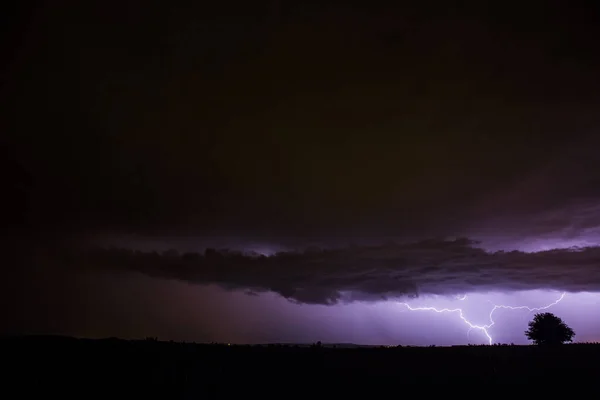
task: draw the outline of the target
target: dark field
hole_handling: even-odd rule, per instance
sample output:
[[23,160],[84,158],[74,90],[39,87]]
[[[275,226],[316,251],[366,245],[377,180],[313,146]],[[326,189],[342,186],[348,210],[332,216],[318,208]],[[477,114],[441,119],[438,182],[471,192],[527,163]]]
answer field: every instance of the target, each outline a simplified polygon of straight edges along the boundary
[[377,384],[377,386],[416,384],[448,384],[477,392],[486,390],[481,384],[527,383],[560,385],[565,384],[593,384],[600,375],[600,344],[573,344],[547,349],[530,346],[400,347],[386,348],[346,348],[279,346],[237,346],[163,342],[152,340],[129,341],[116,339],[94,340],[53,337],[2,338],[2,375],[8,385],[19,389],[20,397],[32,394],[89,396],[102,393],[116,396],[127,393],[146,396],[160,395],[170,398],[193,398],[204,393],[235,394],[257,389],[259,393],[333,389],[342,391],[365,385]]

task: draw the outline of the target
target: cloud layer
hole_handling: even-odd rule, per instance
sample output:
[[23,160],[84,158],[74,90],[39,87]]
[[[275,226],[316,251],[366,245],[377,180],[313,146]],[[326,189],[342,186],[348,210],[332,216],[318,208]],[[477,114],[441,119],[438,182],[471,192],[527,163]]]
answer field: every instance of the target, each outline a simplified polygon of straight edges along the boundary
[[295,302],[313,304],[330,304],[358,300],[379,300],[391,297],[493,291],[551,289],[575,292],[600,290],[600,247],[557,249],[535,253],[515,252],[489,252],[477,247],[477,243],[465,238],[453,240],[429,240],[408,244],[389,244],[377,246],[357,246],[338,249],[310,249],[300,252],[284,252],[268,257],[254,253],[246,254],[234,251],[209,249],[202,253],[180,253],[174,250],[161,253],[112,248],[98,248],[72,255],[66,264],[76,268],[86,267],[126,271],[137,271],[153,277],[181,280],[196,284],[215,284],[230,290],[243,290],[250,294],[271,291]]

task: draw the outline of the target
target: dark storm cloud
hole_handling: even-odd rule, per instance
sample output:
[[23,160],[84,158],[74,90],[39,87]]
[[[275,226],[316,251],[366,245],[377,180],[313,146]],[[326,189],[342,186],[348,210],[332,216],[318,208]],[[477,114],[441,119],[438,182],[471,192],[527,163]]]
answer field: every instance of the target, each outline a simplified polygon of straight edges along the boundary
[[[561,156],[566,144],[598,127],[598,56],[594,12],[528,4],[483,6],[470,10],[422,3],[392,7],[380,2],[322,2],[302,0],[281,2],[280,18],[270,18],[270,2],[229,2],[167,7],[155,4],[140,9],[135,2],[121,1],[117,12],[95,0],[63,7],[44,6],[23,27],[2,91],[6,107],[0,107],[10,141],[1,152],[13,156],[1,165],[6,205],[0,212],[14,225],[54,235],[57,230],[94,233],[266,235],[416,235],[454,235],[461,226],[502,210],[541,208],[548,199],[559,201],[596,190],[600,186],[565,173],[568,166],[582,165],[579,151],[570,152],[553,172],[529,173]],[[586,165],[586,176],[599,169]]]
[[516,218],[508,219],[502,222],[498,219],[494,221],[486,221],[492,226],[498,227],[507,226],[512,226],[511,233],[516,236],[526,237],[549,238],[558,238],[563,240],[576,239],[588,240],[592,243],[600,237],[600,205],[597,199],[577,202],[571,202],[561,207],[555,207],[540,211],[531,215],[524,217],[522,216],[518,222]]
[[600,291],[600,247],[561,249],[535,253],[513,252],[487,252],[469,239],[457,239],[452,241],[428,240],[407,244],[390,244],[378,246],[357,246],[334,249],[311,249],[300,252],[282,252],[270,257],[229,251],[207,250],[204,254],[192,253],[181,254],[173,250],[161,253],[142,252],[125,249],[96,249],[74,258],[72,265],[115,270],[135,270],[154,277],[181,280],[196,284],[215,284],[230,290],[242,290],[253,293],[272,291],[294,302],[316,304],[332,304],[355,300],[379,300],[390,297],[506,290],[551,289],[570,291]]

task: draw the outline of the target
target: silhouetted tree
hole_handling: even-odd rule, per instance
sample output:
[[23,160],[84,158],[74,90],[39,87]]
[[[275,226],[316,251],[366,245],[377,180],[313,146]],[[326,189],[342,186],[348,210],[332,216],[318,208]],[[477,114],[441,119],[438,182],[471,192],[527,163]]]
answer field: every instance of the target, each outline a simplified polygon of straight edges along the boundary
[[575,335],[574,331],[560,318],[551,313],[539,313],[534,316],[533,320],[529,322],[529,328],[525,333],[528,339],[533,341],[536,345],[557,345],[562,344],[565,342],[572,342],[572,339]]

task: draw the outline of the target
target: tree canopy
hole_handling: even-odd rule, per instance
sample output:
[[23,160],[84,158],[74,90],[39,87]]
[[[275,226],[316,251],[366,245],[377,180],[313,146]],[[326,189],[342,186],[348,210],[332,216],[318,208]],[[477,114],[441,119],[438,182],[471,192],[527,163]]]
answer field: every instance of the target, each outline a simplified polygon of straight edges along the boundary
[[571,342],[576,333],[560,318],[551,313],[539,313],[534,316],[533,320],[529,322],[529,328],[525,333],[528,339],[539,345],[555,345],[562,344],[566,342]]

